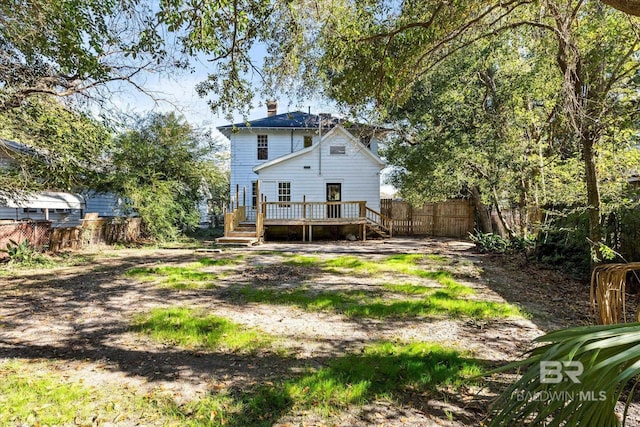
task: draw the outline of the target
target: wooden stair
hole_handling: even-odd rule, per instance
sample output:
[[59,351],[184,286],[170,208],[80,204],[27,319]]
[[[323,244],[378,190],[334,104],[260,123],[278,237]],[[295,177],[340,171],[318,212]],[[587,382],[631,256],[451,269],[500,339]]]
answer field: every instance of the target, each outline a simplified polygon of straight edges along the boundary
[[255,225],[244,224],[237,227],[233,230],[226,233],[225,236],[216,239],[216,244],[223,245],[238,245],[251,246],[259,243],[260,239],[258,239]]
[[372,235],[386,239],[391,238],[392,236],[393,221],[389,218],[376,211],[366,207],[366,226],[367,232],[371,232]]
[[367,222],[367,231],[369,235],[369,232],[371,236],[379,237],[385,239],[387,239],[391,237],[389,233],[377,224],[369,222]]

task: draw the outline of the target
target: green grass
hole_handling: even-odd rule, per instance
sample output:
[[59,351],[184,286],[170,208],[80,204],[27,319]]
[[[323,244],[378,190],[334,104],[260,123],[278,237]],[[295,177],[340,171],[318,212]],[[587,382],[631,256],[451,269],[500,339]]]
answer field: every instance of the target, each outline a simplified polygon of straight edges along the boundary
[[15,361],[10,361],[0,365],[0,425],[92,425],[94,420],[99,423],[111,422],[118,417],[120,422],[126,422],[132,416],[134,420],[139,418],[143,402],[141,398],[121,390],[114,392],[110,388],[87,386],[77,381],[70,381],[62,377],[45,363],[27,363]]
[[360,354],[351,354],[329,361],[326,367],[318,370],[310,369],[299,377],[281,381],[272,385],[262,385],[241,393],[230,393],[212,394],[202,400],[180,407],[171,408],[174,416],[181,417],[186,425],[203,425],[214,419],[211,425],[248,426],[271,426],[285,414],[302,411],[311,411],[324,416],[335,414],[347,407],[361,405],[381,399],[394,403],[402,399],[409,389],[411,393],[426,393],[434,391],[441,387],[459,387],[471,377],[479,375],[483,368],[475,361],[465,357],[456,351],[432,343],[406,343],[381,342],[366,346]]
[[325,367],[318,369],[308,368],[303,373],[271,383],[265,383],[243,390],[225,390],[213,391],[205,397],[181,404],[175,403],[170,394],[156,390],[140,396],[123,387],[102,386],[98,388],[64,378],[46,363],[8,362],[0,366],[0,425],[92,425],[92,420],[102,423],[115,423],[199,426],[271,426],[285,415],[302,411],[309,411],[324,416],[329,416],[349,407],[356,406],[379,400],[385,400],[394,403],[402,400],[408,394],[433,392],[443,387],[459,387],[482,372],[482,367],[479,363],[454,350],[430,343],[407,343],[379,342],[367,346],[359,354],[349,354],[326,362]]
[[[287,291],[279,291],[271,289],[258,289],[250,287],[245,287],[240,290],[240,294],[248,301],[273,304],[293,305],[309,311],[332,311],[341,313],[348,317],[361,318],[396,318],[419,317],[467,317],[481,319],[520,317],[526,316],[518,307],[507,303],[485,301],[461,298],[459,292],[455,289],[443,289],[437,290],[431,289],[430,294],[424,286],[426,296],[419,299],[404,299],[384,297],[377,293],[371,293],[359,291],[327,292],[314,292],[304,288]],[[419,291],[416,285],[405,285],[410,287],[405,289],[406,293]]]
[[159,266],[155,267],[137,267],[127,270],[125,274],[130,277],[143,281],[156,282],[161,286],[177,290],[188,289],[210,289],[215,287],[215,280],[220,276],[213,273],[203,272],[196,268],[185,266]]
[[244,257],[241,254],[232,258],[215,258],[203,257],[198,259],[197,262],[202,265],[207,266],[219,266],[236,265],[241,263]]
[[381,273],[398,273],[416,277],[432,279],[441,282],[443,285],[448,286],[444,281],[450,282],[454,280],[450,272],[442,271],[433,271],[422,269],[420,263],[426,260],[435,260],[442,263],[448,259],[440,256],[416,254],[396,254],[388,257],[380,261],[367,261],[350,255],[327,259],[323,259],[317,256],[295,255],[288,256],[285,264],[309,268],[318,268],[325,271],[333,273],[361,274],[371,276]]
[[270,349],[277,350],[275,338],[255,328],[245,327],[218,316],[209,315],[201,311],[182,307],[175,307],[171,308],[156,308],[147,313],[139,315],[134,319],[133,330],[150,336],[158,341],[191,349],[200,348],[212,351],[229,351],[239,353],[254,353],[260,350]]

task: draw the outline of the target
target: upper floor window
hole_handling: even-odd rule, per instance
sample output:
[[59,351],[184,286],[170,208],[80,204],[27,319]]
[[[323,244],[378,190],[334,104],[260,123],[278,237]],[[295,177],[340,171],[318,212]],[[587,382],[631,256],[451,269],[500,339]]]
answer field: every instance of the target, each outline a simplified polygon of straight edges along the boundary
[[343,145],[339,146],[330,146],[330,154],[333,155],[337,155],[342,154],[342,155],[346,154],[346,147]]
[[266,135],[257,135],[257,159],[260,160],[267,160],[268,158],[268,136]]
[[304,136],[304,148],[310,147],[312,144],[312,136]]

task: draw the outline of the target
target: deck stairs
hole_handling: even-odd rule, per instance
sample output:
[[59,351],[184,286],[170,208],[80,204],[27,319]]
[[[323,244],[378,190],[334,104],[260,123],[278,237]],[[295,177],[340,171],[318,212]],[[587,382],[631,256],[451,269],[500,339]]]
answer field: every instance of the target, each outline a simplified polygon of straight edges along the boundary
[[260,240],[257,235],[255,223],[243,222],[232,230],[227,232],[225,236],[216,239],[216,244],[221,245],[241,245],[250,246],[258,244]]

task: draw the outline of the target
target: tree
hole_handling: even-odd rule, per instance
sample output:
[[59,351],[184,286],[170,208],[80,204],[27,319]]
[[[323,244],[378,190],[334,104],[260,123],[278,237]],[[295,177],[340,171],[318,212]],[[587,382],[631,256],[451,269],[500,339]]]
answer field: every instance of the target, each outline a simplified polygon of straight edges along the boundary
[[117,192],[127,200],[130,208],[139,214],[144,222],[146,229],[153,238],[160,240],[169,240],[174,238],[182,231],[196,226],[199,222],[199,213],[196,205],[204,196],[203,189],[206,185],[206,179],[219,176],[214,165],[206,159],[207,148],[203,143],[202,136],[173,113],[167,114],[151,114],[138,120],[133,129],[120,134],[116,139],[113,150],[108,157],[110,165],[102,190]]
[[0,186],[0,200],[18,199],[31,192],[42,190],[77,191],[80,187],[91,188],[97,185],[104,152],[108,149],[111,143],[111,130],[88,115],[76,112],[52,97],[39,97],[26,100],[21,107],[0,112],[0,137],[21,143],[28,149],[23,152],[6,153],[15,160],[9,167],[1,171],[4,185]]
[[599,259],[598,247],[602,239],[600,180],[598,174],[599,150],[612,129],[624,130],[636,121],[634,106],[637,92],[638,51],[638,33],[635,21],[621,13],[594,1],[558,2],[547,0],[542,8],[532,8],[529,1],[513,1],[482,4],[473,10],[473,2],[460,2],[454,7],[444,8],[444,4],[429,2],[407,2],[379,9],[376,1],[353,2],[350,7],[357,20],[336,19],[321,38],[325,49],[322,63],[335,99],[345,103],[367,106],[376,105],[383,110],[404,105],[415,86],[452,55],[481,40],[489,40],[501,34],[512,34],[517,28],[528,28],[548,32],[555,40],[556,74],[563,78],[562,93],[566,101],[558,113],[562,118],[563,132],[580,148],[576,154],[582,157],[586,195],[583,204],[589,211],[589,238],[594,244],[594,259]]
[[79,95],[96,98],[101,101],[108,101],[108,91],[110,83],[125,82],[152,96],[150,92],[145,90],[138,79],[146,72],[156,72],[180,65],[170,53],[171,43],[167,33],[165,40],[160,37],[161,30],[152,10],[147,7],[144,2],[117,0],[106,1],[96,0],[80,0],[71,2],[64,0],[7,0],[0,3],[0,111],[18,107],[29,97],[43,94],[64,97]]
[[[520,31],[463,50],[445,60],[425,78],[415,84],[411,95],[402,106],[390,111],[389,119],[406,122],[399,137],[392,141],[384,153],[390,163],[398,166],[392,178],[404,197],[417,203],[462,195],[470,197],[475,203],[481,231],[513,235],[518,230],[512,230],[502,215],[503,207],[519,207],[521,215],[521,232],[526,233],[529,222],[526,215],[545,202],[544,176],[552,166],[551,154],[557,151],[549,141],[558,99],[557,93],[561,80],[553,77],[553,62],[542,54],[546,42],[530,31]],[[493,227],[485,204],[489,205],[498,218],[497,227]]]

